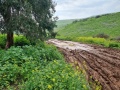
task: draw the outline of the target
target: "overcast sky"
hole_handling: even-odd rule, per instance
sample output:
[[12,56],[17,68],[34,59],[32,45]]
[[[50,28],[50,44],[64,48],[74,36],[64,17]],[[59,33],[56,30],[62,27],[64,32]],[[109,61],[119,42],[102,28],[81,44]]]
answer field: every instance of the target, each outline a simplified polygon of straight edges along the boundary
[[55,1],[57,3],[55,16],[58,16],[59,18],[59,20],[64,19],[77,19],[84,18],[96,15],[110,13],[116,12],[120,12],[120,0],[52,0]]

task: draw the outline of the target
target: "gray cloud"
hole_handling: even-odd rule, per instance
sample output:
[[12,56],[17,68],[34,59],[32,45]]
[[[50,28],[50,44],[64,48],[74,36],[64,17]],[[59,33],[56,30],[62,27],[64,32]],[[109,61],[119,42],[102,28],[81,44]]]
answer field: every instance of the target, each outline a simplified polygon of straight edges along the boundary
[[56,10],[56,14],[54,14],[60,18],[58,19],[72,19],[81,18],[85,18],[91,16],[102,14],[116,12],[120,12],[120,0],[63,0],[65,1],[61,0],[55,0],[53,1],[57,2]]

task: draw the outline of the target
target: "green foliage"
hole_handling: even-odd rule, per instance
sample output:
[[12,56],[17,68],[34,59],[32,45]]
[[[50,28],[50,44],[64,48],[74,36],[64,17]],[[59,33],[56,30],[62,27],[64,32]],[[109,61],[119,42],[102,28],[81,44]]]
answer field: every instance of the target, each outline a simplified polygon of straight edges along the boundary
[[[55,13],[55,9],[56,3],[55,3],[51,0],[0,0],[0,18],[3,18],[0,21],[0,32],[9,34],[8,33],[8,32],[10,33],[15,32],[19,34],[20,33],[24,34],[26,36],[30,39],[34,41],[39,38],[40,39],[45,39],[43,38],[47,37],[47,33],[48,33],[52,32],[54,27],[56,26],[55,24],[57,19],[58,19],[57,17],[53,17],[54,13]],[[10,42],[9,40],[8,42]]]
[[[21,35],[14,35],[14,44],[15,46],[19,46],[30,45],[31,43],[30,42],[25,36]],[[0,34],[0,48],[4,49],[6,44],[6,34]]]
[[54,28],[55,32],[56,31],[60,30],[64,28],[69,24],[70,24],[74,21],[76,20],[72,19],[70,20],[58,20],[56,23],[57,27]]
[[[110,14],[100,15],[93,17],[88,18],[79,20],[67,25],[67,26],[62,29],[61,28],[58,32],[59,36],[56,36],[56,38],[61,39],[75,41],[86,43],[102,45],[106,47],[120,48],[120,43],[116,41],[119,41],[120,31],[120,16],[119,18],[120,12],[117,13],[114,13]],[[115,41],[111,41],[113,40],[117,40]],[[108,40],[106,40],[107,38]],[[110,38],[111,40],[109,40]]]
[[100,45],[107,47],[114,48],[120,48],[120,42],[113,41],[104,39],[105,38],[101,38],[87,37],[63,37],[59,39],[66,40],[67,40],[79,42],[91,44],[95,44]]
[[5,48],[6,40],[6,35],[4,35],[0,34],[0,48]]
[[57,34],[57,32],[52,32],[51,34],[51,38],[55,38]]
[[95,44],[102,45],[106,47],[116,48],[120,48],[120,43],[118,42],[107,40],[103,38],[99,38],[87,37],[79,37],[73,40],[76,41],[86,43]]
[[21,35],[17,36],[15,34],[14,39],[14,44],[15,46],[19,46],[30,45],[30,41],[24,36]]
[[91,81],[90,82],[90,86],[93,86],[91,87],[92,89],[93,90],[102,90],[102,87],[99,81],[97,80],[93,81],[92,78],[92,76],[90,76]]
[[99,34],[98,34],[95,36],[93,37],[102,38],[108,39],[109,37],[107,34],[101,33]]
[[120,36],[116,37],[116,39],[114,40],[120,41]]
[[23,46],[22,48],[20,47],[12,47],[6,51],[4,50],[0,50],[0,89],[3,90],[5,89],[10,90],[50,90],[66,90],[64,89],[71,90],[78,90],[76,89],[85,90],[89,90],[89,86],[85,78],[85,77],[84,73],[74,70],[71,65],[66,64],[62,56],[55,47],[46,45],[47,44],[41,43],[40,45],[38,44],[35,46]]
[[99,38],[87,37],[79,37],[74,40],[76,41],[85,43],[96,44],[107,46],[107,40],[103,38]]
[[111,38],[111,40],[114,40],[120,42],[120,36],[118,36],[114,38]]
[[110,36],[110,38],[111,38],[115,37],[120,36],[120,12],[117,13],[114,13],[105,15],[101,15],[100,17],[100,15],[96,18],[97,17],[92,17],[84,19],[79,20],[75,23],[72,23],[67,25],[63,28],[59,28],[58,34],[60,35],[55,38],[68,37],[90,37],[95,36],[101,33],[105,33],[103,34]]
[[50,62],[45,68],[39,71],[37,70],[32,71],[34,72],[29,79],[29,80],[24,83],[23,88],[25,88],[21,90],[89,90],[88,84],[86,82],[84,74],[81,73],[77,71],[73,70],[71,66],[66,64],[65,62],[61,60],[59,61],[53,60],[55,61]]
[[113,47],[120,48],[120,43],[110,42],[109,45],[109,47]]
[[22,80],[25,81],[27,80],[29,75],[31,75],[32,72],[31,71],[36,68],[42,69],[43,68],[50,62],[48,61],[51,61],[55,59],[57,60],[62,59],[63,59],[61,55],[57,50],[57,49],[51,46],[49,46],[49,47],[45,45],[45,48],[43,48],[39,46],[23,46],[22,48],[18,47],[12,47],[6,51],[0,51],[0,58],[1,56],[0,61],[0,89],[7,87],[10,85],[18,84],[21,83]]

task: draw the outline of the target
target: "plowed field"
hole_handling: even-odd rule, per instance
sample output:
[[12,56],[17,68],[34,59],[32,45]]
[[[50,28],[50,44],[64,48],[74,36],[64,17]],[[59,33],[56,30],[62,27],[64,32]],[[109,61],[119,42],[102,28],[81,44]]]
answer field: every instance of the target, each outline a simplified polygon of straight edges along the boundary
[[75,42],[67,41],[63,41],[55,39],[51,39],[47,42],[53,44],[57,47],[58,47],[61,52],[62,52],[65,57],[67,62],[75,62],[77,61],[79,66],[84,68],[86,70],[88,77],[88,79],[90,79],[91,75],[93,80],[98,80],[102,86],[102,89],[105,90],[120,90],[120,50],[114,49],[106,48],[99,46],[92,45],[82,44]]

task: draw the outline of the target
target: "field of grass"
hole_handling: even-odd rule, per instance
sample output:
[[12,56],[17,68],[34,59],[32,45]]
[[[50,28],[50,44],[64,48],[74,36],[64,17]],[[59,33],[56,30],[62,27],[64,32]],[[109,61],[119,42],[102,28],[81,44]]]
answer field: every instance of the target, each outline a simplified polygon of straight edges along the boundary
[[84,19],[74,21],[73,23],[67,25],[66,27],[62,28],[57,28],[59,29],[57,38],[68,37],[82,37],[80,36],[88,37],[90,36],[91,37],[96,35],[102,33],[106,34],[110,36],[110,38],[119,37],[120,35],[120,12],[115,13],[96,16]]

